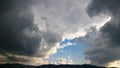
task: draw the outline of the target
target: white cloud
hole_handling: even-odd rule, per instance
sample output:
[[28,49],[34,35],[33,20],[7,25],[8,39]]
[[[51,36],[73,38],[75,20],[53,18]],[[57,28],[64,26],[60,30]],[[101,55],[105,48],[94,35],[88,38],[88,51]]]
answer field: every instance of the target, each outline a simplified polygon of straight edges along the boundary
[[[110,20],[110,17],[106,15],[102,15],[97,17],[97,19],[93,18],[89,18],[86,12],[86,8],[90,1],[91,0],[62,0],[64,1],[56,0],[40,0],[33,6],[32,7],[32,12],[34,16],[34,22],[39,28],[39,29],[42,33],[41,35],[43,40],[44,40],[42,44],[43,44],[38,51],[37,55],[38,54],[39,56],[39,54],[44,56],[44,58],[49,58],[49,56],[54,54],[57,53],[57,49],[58,49],[73,45],[73,43],[68,43],[61,46],[58,44],[63,40],[67,38],[70,39],[75,37],[84,36],[86,35],[86,29],[88,29],[92,26],[96,25],[96,29],[97,27],[98,29],[105,24],[106,21]],[[63,60],[59,63],[65,63],[66,61],[65,59],[61,59]],[[105,20],[103,20],[101,22],[101,18]],[[56,61],[55,63],[57,63]]]
[[57,58],[59,59],[54,59],[54,61],[51,61],[50,64],[58,64],[56,65],[63,64],[73,64],[73,63],[72,59],[68,58],[70,59],[61,58]]
[[[32,12],[34,15],[34,23],[35,23],[40,27],[38,28],[42,31],[47,31],[49,29],[58,34],[60,34],[63,39],[68,38],[72,38],[80,36],[85,36],[86,32],[85,29],[87,29],[91,26],[97,25],[95,26],[98,28],[99,28],[105,24],[105,22],[109,20],[110,18],[109,16],[101,14],[102,15],[94,18],[89,18],[86,12],[86,8],[88,4],[89,4],[91,0],[68,0],[70,1],[66,0],[62,1],[58,0],[40,0],[40,2],[37,2],[32,8]],[[103,20],[100,19],[102,18]]]
[[92,62],[89,60],[85,60],[84,64],[85,63],[86,64],[90,64]]
[[65,44],[63,44],[58,47],[58,49],[62,49],[66,47],[75,45],[77,43],[68,42]]
[[[87,0],[81,1],[83,0],[75,0],[77,1],[72,0],[66,1],[68,0],[64,1],[54,0],[48,1],[50,0],[47,0],[43,1],[39,1],[43,3],[42,5],[40,2],[40,4],[33,6],[32,11],[34,15],[35,19],[34,21],[37,25],[38,24],[40,30],[47,31],[45,30],[50,29],[57,33],[62,35],[63,36],[65,34],[69,34],[67,35],[72,34],[70,35],[74,34],[78,36],[78,31],[81,35],[85,34],[82,32],[84,32],[84,28],[88,27],[90,23],[89,24],[90,20],[89,17],[88,17],[86,12],[85,11],[86,7],[88,3],[88,1]],[[86,25],[87,23],[87,27]]]
[[108,67],[115,67],[119,68],[120,66],[120,60],[116,60],[116,61],[111,62],[106,65]]
[[106,15],[102,13],[98,16],[93,17],[90,19],[93,19],[93,24],[90,25],[92,26],[96,26],[96,27],[99,32],[99,30],[103,25],[104,27],[104,23],[105,24],[109,21],[111,20],[111,16],[106,14]]

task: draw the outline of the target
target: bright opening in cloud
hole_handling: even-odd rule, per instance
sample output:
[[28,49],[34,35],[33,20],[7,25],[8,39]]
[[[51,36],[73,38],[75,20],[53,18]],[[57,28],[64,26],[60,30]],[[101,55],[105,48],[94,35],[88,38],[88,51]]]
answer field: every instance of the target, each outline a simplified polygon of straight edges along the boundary
[[116,60],[116,61],[111,62],[106,65],[108,67],[118,67],[119,68],[120,66],[120,60]]
[[[110,67],[113,63],[115,66],[119,65],[119,61],[114,60],[120,60],[120,54],[119,56],[120,50],[120,19],[120,1],[118,0],[65,0],[14,0],[0,0],[0,53],[0,63],[17,63],[33,65],[50,64],[50,63],[59,64],[83,64],[85,60],[87,64],[89,63],[95,65],[104,65],[110,62],[111,61],[115,61],[110,63],[109,65]],[[54,60],[50,59],[54,57]],[[87,57],[87,62],[86,59],[86,55]],[[114,55],[115,57],[112,56]],[[70,58],[67,57],[69,56]]]

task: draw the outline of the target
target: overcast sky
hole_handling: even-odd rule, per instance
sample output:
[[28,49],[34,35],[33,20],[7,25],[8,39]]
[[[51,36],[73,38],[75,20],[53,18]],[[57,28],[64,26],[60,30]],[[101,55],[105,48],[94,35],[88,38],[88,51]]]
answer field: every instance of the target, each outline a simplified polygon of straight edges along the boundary
[[119,7],[120,1],[114,0],[19,0],[9,0],[11,1],[5,0],[1,0],[0,3],[0,56],[0,63],[19,63],[32,65],[53,64],[90,64],[102,66],[107,66],[111,63],[116,61],[119,62],[120,58],[118,57],[120,57],[119,53],[120,53],[119,47],[120,43],[119,34],[120,36],[119,30],[120,32],[119,23]]

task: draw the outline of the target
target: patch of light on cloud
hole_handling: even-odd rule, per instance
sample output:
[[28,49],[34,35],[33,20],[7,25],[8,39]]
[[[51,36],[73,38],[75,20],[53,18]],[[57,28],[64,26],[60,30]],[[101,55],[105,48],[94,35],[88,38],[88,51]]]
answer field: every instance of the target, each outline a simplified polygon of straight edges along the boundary
[[111,16],[103,14],[98,15],[100,16],[96,16],[92,18],[93,22],[94,23],[90,25],[92,26],[96,26],[97,30],[99,30],[103,25],[104,27],[104,23],[105,24],[109,21],[111,20]]
[[120,66],[120,60],[116,60],[116,61],[111,62],[106,65],[108,67],[118,67],[119,68]]
[[83,29],[79,30],[77,31],[79,32],[71,33],[64,33],[63,38],[63,40],[67,38],[68,39],[72,39],[76,37],[83,36],[87,35],[86,34],[86,31]]

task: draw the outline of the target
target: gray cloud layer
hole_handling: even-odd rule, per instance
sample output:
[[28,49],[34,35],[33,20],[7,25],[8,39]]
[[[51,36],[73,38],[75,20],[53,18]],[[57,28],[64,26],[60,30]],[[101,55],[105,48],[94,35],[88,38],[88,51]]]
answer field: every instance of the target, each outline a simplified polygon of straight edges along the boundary
[[[56,52],[53,51],[52,53],[51,50],[53,49],[56,50],[57,48],[55,49],[55,44],[60,41],[61,41],[61,39],[57,33],[50,31],[51,30],[44,32],[46,31],[41,31],[39,30],[37,25],[35,24],[34,23],[34,16],[31,12],[31,7],[33,4],[31,0],[9,0],[11,1],[5,0],[1,0],[0,3],[0,59],[0,63],[5,62],[26,62],[30,60],[32,60],[32,56],[34,58],[36,57],[43,58],[52,54]],[[47,48],[42,48],[42,46],[44,43],[47,44]],[[42,42],[43,38],[46,41]]]
[[[0,50],[1,50],[0,52],[10,52],[16,54],[29,55],[33,55],[36,51],[39,46],[39,41],[41,41],[41,38],[38,38],[41,36],[35,35],[30,37],[23,32],[26,30],[27,30],[31,33],[34,32],[39,33],[37,28],[33,23],[33,15],[28,11],[30,11],[29,6],[30,8],[30,1],[26,0],[27,1],[23,1],[23,0],[19,2],[18,0],[7,1],[5,0],[1,0],[0,5],[0,23],[1,21],[0,26]],[[33,44],[35,48],[34,50],[33,48]]]
[[96,37],[95,35],[91,41],[90,39],[90,45],[92,47],[88,49],[85,54],[89,56],[88,58],[91,60],[92,64],[99,65],[104,65],[108,63],[116,60],[120,60],[120,53],[119,55],[120,51],[120,26],[119,28],[120,24],[120,6],[119,8],[120,4],[120,1],[118,0],[93,0],[89,6],[88,4],[88,10],[87,8],[88,15],[92,17],[96,15],[99,15],[100,13],[109,14],[111,16],[111,20],[109,21],[101,28],[99,32],[97,32]]
[[[20,63],[24,62],[25,63],[29,61],[27,60],[32,60],[28,63],[32,64],[35,63],[40,64],[44,63],[44,58],[49,56],[55,53],[58,48],[61,48],[55,44],[63,40],[64,34],[68,34],[66,35],[72,34],[73,37],[79,37],[73,34],[77,32],[81,35],[85,31],[83,30],[87,28],[96,23],[92,23],[93,21],[87,15],[85,11],[86,7],[90,0],[62,0],[64,1],[58,0],[38,0],[37,2],[34,0],[9,0],[11,1],[5,0],[0,0],[0,48],[0,62],[20,62]],[[108,1],[109,3],[105,3],[108,2],[104,0],[105,4],[103,6],[101,2],[103,1],[103,0],[100,2],[97,1],[99,0],[95,0],[96,3],[92,2],[92,4],[88,8],[88,12],[89,16],[95,15],[99,13],[99,12],[106,11],[110,13],[112,13],[112,17],[111,23],[105,24],[101,29],[97,36],[91,41],[90,40],[90,44],[94,46],[94,48],[87,51],[86,53],[93,62],[95,61],[95,62],[99,63],[98,61],[100,60],[100,62],[105,63],[99,59],[100,58],[93,58],[95,57],[93,56],[98,57],[98,55],[96,56],[97,52],[108,54],[112,49],[108,48],[111,48],[113,43],[112,44],[113,40],[116,45],[116,46],[115,50],[118,46],[117,45],[119,41],[114,41],[116,38],[119,40],[118,35],[114,34],[116,32],[112,32],[110,35],[111,31],[107,29],[114,29],[114,31],[117,31],[119,27],[117,26],[119,26],[118,21],[119,23],[118,17],[117,13],[115,16],[114,14],[118,12],[116,12],[111,9],[112,8],[111,4],[117,3],[116,6],[119,5],[117,2],[112,3],[112,0]],[[102,45],[101,45],[97,43],[101,42],[101,44],[106,44],[105,51],[107,47],[108,49],[108,50],[104,53],[99,51],[102,47],[104,49]],[[117,50],[120,51],[117,49],[113,54],[117,55]],[[115,10],[115,7],[114,10],[118,11],[119,7],[117,9],[117,6]],[[113,24],[112,22],[115,21],[116,19],[116,24]],[[108,46],[108,42],[111,42],[111,45]],[[101,39],[105,41],[106,42],[101,41]],[[108,60],[104,61],[108,63]],[[98,5],[100,9],[96,9],[98,8]],[[105,17],[102,16],[104,20]],[[93,42],[96,41],[96,44]],[[94,20],[95,22],[98,20]],[[99,25],[101,22],[100,23],[97,22]],[[87,35],[91,34],[91,32]],[[115,58],[110,57],[113,59]],[[95,6],[93,5],[96,4]]]

